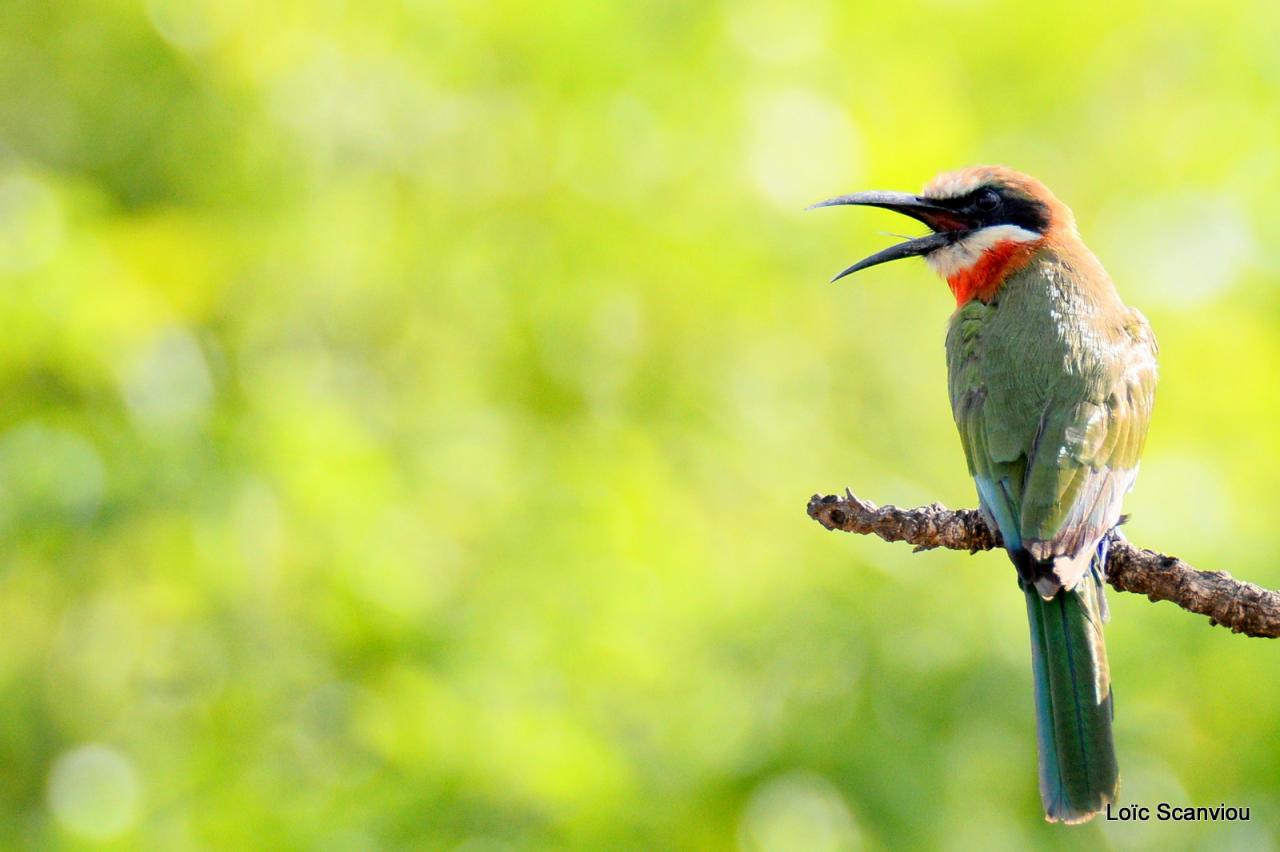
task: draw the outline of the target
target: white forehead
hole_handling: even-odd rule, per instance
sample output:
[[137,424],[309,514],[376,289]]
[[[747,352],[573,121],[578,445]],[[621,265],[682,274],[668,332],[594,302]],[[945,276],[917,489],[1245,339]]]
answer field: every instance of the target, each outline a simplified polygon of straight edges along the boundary
[[923,196],[931,198],[954,198],[966,195],[982,185],[985,176],[969,172],[959,172],[940,175],[928,183],[924,189]]

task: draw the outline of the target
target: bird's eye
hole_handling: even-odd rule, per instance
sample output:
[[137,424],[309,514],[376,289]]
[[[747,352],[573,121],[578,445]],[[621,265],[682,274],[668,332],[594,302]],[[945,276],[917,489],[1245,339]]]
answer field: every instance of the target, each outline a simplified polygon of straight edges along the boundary
[[976,198],[974,204],[977,209],[984,212],[990,212],[996,209],[1000,205],[1001,201],[999,194],[993,190],[987,189],[981,191]]

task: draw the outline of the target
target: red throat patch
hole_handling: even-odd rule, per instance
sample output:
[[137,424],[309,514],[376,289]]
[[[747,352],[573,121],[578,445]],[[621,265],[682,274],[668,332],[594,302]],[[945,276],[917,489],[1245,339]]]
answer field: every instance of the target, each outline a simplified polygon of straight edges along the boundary
[[1012,240],[1006,240],[997,243],[983,253],[977,261],[968,267],[947,277],[947,282],[956,300],[957,308],[974,299],[990,303],[1008,275],[1025,265],[1040,246],[1039,242],[1020,242]]

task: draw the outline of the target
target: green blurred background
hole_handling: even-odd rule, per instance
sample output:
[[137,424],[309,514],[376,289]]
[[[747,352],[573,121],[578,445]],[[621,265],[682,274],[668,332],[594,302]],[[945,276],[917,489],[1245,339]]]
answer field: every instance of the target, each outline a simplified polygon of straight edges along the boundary
[[1125,802],[1251,806],[1250,824],[1045,826],[1038,805],[1025,610],[1004,556],[933,553],[822,531],[803,512],[810,493],[851,487],[880,502],[974,504],[946,399],[942,342],[951,296],[921,263],[893,264],[831,287],[825,279],[907,226],[887,212],[802,209],[822,197],[863,188],[916,189],[938,170],[994,160],[1035,173],[1074,207],[1084,236],[1160,335],[1163,376],[1142,477],[1128,504],[1132,540],[1277,588],[1275,487],[1280,479],[1280,159],[1280,7],[1273,1],[1036,3],[520,2],[513,0],[255,3],[250,0],[5,0],[0,20],[0,848],[609,849],[1276,848],[1280,818],[1280,677],[1274,643],[1236,637],[1170,605],[1112,593],[1111,652]]

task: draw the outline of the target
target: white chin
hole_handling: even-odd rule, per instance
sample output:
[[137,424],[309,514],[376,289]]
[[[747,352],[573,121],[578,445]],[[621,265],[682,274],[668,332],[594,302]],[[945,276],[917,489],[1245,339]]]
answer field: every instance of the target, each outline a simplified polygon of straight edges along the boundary
[[928,264],[940,276],[945,279],[966,271],[979,261],[986,252],[1000,243],[1012,242],[1019,243],[1032,242],[1040,239],[1042,235],[1015,225],[1005,224],[992,226],[975,231],[951,245],[929,253],[926,258]]

